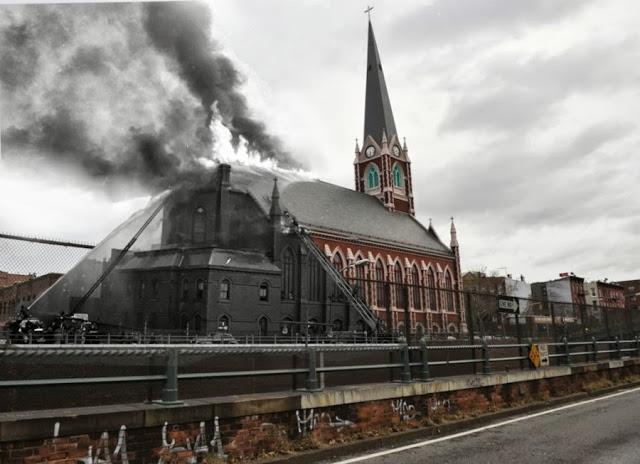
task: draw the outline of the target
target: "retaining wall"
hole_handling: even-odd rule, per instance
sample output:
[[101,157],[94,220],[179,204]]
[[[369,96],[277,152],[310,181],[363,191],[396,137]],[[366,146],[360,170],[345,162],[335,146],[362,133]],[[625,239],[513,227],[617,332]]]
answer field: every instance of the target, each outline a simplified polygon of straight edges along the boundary
[[[523,404],[564,396],[583,391],[592,391],[640,379],[640,359],[628,359],[530,370],[437,378],[430,382],[382,383],[328,388],[318,392],[293,391],[194,399],[172,406],[150,403],[122,404],[103,406],[0,413],[0,463],[5,464],[34,463],[70,464],[88,456],[90,447],[104,456],[106,444],[113,463],[156,463],[161,457],[166,462],[189,462],[194,458],[213,463],[222,460],[239,461],[276,456],[302,450],[325,447],[414,428],[443,423]],[[118,435],[126,435],[126,439],[118,445]],[[53,437],[55,428],[59,430],[58,437]]]

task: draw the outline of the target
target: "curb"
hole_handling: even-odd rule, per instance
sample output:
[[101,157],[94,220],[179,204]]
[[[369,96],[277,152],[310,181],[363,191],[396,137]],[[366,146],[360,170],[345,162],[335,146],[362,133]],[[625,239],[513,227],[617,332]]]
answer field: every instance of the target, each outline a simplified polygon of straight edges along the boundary
[[582,392],[566,396],[555,398],[542,402],[538,402],[485,414],[475,417],[454,422],[415,429],[407,431],[393,433],[382,437],[369,438],[335,446],[296,453],[263,460],[257,460],[256,463],[263,464],[306,464],[323,460],[331,460],[362,452],[369,452],[386,448],[406,445],[418,440],[450,434],[488,424],[497,420],[519,415],[535,412],[586,399],[605,395],[614,392],[634,387],[640,386],[640,381],[604,388],[594,392]]

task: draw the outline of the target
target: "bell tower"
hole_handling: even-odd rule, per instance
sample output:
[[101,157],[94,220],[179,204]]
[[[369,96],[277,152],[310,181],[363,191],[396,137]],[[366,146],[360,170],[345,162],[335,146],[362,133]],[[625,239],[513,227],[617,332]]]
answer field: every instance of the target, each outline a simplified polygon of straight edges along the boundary
[[411,166],[405,139],[401,143],[397,132],[380,58],[371,22],[369,17],[368,28],[368,46],[364,125],[364,133],[361,146],[356,142],[354,167],[355,173],[355,187],[357,191],[376,196],[391,211],[398,211],[415,215],[412,189]]

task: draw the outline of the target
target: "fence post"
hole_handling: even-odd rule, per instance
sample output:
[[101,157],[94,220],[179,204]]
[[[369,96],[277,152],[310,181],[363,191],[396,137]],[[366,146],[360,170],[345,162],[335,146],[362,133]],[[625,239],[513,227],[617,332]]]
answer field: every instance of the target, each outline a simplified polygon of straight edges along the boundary
[[178,398],[178,353],[177,349],[168,349],[167,354],[166,381],[165,386],[162,391],[161,399],[161,403],[166,404],[179,404],[183,403]]
[[597,342],[595,336],[592,336],[592,349],[593,353],[592,354],[594,363],[595,362],[597,362],[597,353],[598,355]]
[[570,364],[570,349],[568,339],[566,336],[563,336],[562,341],[563,345],[564,343],[565,364],[568,365]]
[[483,362],[482,373],[485,374],[490,374],[491,372],[490,359],[489,352],[489,348],[485,338],[483,336],[482,343],[482,352]]
[[523,357],[522,342],[521,330],[520,326],[519,313],[519,308],[515,313],[516,334],[517,344],[519,345],[518,348],[519,364],[520,370],[524,370],[525,366]]
[[307,377],[305,383],[305,389],[309,391],[316,391],[320,390],[318,383],[317,371],[316,364],[316,353],[314,349],[308,347],[307,352],[307,366],[308,370]]
[[557,335],[557,330],[555,312],[554,304],[546,302],[547,307],[548,306],[551,319],[552,337],[555,344],[558,340]]
[[402,365],[403,363],[401,374],[401,382],[408,383],[412,381],[411,375],[411,371],[409,355],[408,343],[406,338],[401,335],[398,339],[399,343],[403,344],[400,350],[400,354]]
[[431,380],[428,362],[427,336],[423,336],[420,340],[420,355],[421,361],[420,380],[426,382]]
[[616,353],[617,359],[622,359],[622,355],[620,339],[617,335],[615,338]]
[[[475,317],[473,312],[471,295],[468,291],[464,292],[465,300],[465,304],[467,319],[467,323],[469,339],[470,346],[475,346],[476,343],[475,338]],[[473,360],[475,361],[476,357],[476,349],[475,347],[471,349],[471,355]],[[477,365],[473,361],[473,373],[476,374],[477,372]]]

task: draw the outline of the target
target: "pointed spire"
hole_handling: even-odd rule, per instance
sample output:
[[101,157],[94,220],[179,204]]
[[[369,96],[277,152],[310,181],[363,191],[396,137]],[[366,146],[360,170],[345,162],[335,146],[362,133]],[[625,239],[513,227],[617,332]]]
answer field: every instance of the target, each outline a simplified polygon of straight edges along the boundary
[[278,217],[282,216],[282,212],[279,201],[280,197],[277,183],[278,179],[274,177],[274,184],[272,192],[271,201],[271,206],[269,214],[271,218]]
[[389,97],[383,72],[380,58],[371,22],[369,20],[368,27],[368,44],[367,75],[365,105],[365,113],[364,140],[369,135],[379,142],[379,135],[385,128],[388,137],[392,137],[397,134]]
[[408,150],[406,141],[406,137],[403,137],[403,151],[406,152]]
[[387,148],[388,146],[388,141],[385,129],[383,127],[382,134],[382,140],[381,138],[383,148]]
[[451,218],[451,226],[450,233],[451,237],[450,246],[451,248],[458,247],[459,247],[458,241],[457,238],[457,233],[454,222],[454,218],[452,216]]
[[359,147],[358,140],[356,137],[355,142],[356,140],[355,147],[355,153],[358,154],[360,153],[360,149]]

